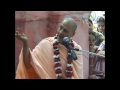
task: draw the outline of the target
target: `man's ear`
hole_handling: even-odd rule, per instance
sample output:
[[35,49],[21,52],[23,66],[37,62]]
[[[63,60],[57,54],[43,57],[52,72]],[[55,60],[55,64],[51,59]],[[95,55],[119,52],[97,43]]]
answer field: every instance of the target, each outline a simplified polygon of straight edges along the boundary
[[76,33],[76,30],[73,34],[73,37]]

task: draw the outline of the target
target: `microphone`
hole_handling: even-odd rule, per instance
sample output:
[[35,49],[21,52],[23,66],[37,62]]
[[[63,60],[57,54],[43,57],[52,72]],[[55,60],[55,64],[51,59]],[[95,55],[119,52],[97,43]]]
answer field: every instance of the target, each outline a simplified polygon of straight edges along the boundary
[[83,50],[82,50],[75,48],[72,47],[69,42],[69,38],[68,37],[64,37],[63,40],[63,45],[71,51],[71,55],[74,60],[78,59],[77,58],[76,54],[75,54],[74,50],[79,51],[85,53],[87,53],[91,55],[96,56],[103,58],[105,58],[105,56],[104,55],[100,55],[95,53]]
[[77,60],[77,57],[74,51],[74,49],[70,44],[69,42],[69,38],[68,37],[64,37],[63,40],[63,44],[66,48],[70,50],[72,59]]

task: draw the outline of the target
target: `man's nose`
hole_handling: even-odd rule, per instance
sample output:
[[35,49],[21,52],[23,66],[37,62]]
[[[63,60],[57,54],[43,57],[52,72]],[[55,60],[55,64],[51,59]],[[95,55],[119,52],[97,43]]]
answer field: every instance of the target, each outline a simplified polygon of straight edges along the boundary
[[100,29],[102,29],[102,26],[100,26]]
[[60,32],[61,35],[63,36],[64,35],[63,28]]
[[92,40],[89,42],[92,43]]

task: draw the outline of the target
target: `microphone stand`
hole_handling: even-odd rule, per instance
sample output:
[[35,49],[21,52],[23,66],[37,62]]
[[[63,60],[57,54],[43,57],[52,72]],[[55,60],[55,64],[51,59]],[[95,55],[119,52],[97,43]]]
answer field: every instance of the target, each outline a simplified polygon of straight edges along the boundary
[[90,54],[96,56],[103,58],[105,58],[105,56],[103,55],[99,55],[95,53],[83,50],[82,50],[75,48],[73,50],[79,51]]

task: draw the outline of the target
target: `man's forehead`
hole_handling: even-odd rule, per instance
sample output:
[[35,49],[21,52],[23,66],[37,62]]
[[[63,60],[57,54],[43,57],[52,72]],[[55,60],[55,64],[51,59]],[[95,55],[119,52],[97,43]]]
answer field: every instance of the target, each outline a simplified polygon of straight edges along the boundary
[[76,22],[72,19],[66,19],[62,21],[60,25],[64,27],[64,29],[69,30],[76,30],[77,26]]
[[65,28],[65,29],[69,29],[72,28],[72,25],[68,23],[61,23],[61,26]]
[[67,30],[68,26],[67,28],[66,25],[63,23],[61,23],[60,26],[61,26],[65,29]]
[[101,22],[99,22],[98,25],[105,25],[105,23]]
[[95,36],[91,34],[89,35],[90,39],[95,39]]

